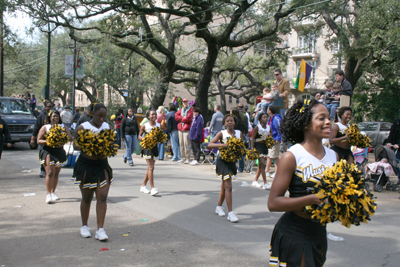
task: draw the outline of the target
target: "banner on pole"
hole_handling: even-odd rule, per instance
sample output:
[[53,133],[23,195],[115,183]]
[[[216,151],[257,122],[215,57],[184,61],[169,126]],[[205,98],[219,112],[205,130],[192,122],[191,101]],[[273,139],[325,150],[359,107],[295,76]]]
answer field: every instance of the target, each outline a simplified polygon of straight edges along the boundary
[[[73,65],[74,60],[74,56],[72,55],[66,55],[65,60],[65,77],[67,78],[71,78],[73,77],[74,69],[74,63]],[[84,58],[83,56],[79,56],[77,59],[76,66],[76,78],[84,78]]]

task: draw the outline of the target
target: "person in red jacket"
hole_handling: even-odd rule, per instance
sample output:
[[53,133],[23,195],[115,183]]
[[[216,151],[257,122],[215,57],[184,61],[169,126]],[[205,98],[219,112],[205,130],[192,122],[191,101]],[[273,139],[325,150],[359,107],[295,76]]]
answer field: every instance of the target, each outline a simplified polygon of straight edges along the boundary
[[183,102],[183,106],[175,115],[175,119],[178,123],[179,139],[180,150],[181,154],[181,158],[180,163],[184,162],[185,164],[189,164],[191,155],[191,147],[190,149],[191,144],[189,139],[189,135],[192,122],[193,118],[193,109],[188,103],[188,99],[183,99],[182,102]]

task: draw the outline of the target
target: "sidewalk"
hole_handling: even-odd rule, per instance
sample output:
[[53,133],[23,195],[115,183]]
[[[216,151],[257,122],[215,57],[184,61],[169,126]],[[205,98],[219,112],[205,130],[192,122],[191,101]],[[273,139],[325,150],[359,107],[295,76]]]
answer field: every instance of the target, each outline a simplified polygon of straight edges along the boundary
[[[80,204],[80,193],[78,187],[72,185],[69,181],[73,169],[65,169],[61,171],[58,194],[61,200],[54,204],[45,204],[45,180],[38,177],[36,170],[26,172],[18,165],[3,159],[0,163],[1,174],[0,183],[0,240],[1,244],[0,255],[0,265],[5,267],[12,266],[47,266],[51,267],[58,266],[262,266],[267,264],[250,255],[197,235],[191,232],[144,215],[117,203],[113,203],[109,201],[105,228],[110,238],[109,242],[100,242],[93,237],[96,229],[95,200],[93,200],[89,222],[92,234],[92,238],[82,238],[79,233],[81,225],[79,208]],[[27,193],[35,193],[35,196],[23,196]],[[108,251],[99,251],[106,247]]]

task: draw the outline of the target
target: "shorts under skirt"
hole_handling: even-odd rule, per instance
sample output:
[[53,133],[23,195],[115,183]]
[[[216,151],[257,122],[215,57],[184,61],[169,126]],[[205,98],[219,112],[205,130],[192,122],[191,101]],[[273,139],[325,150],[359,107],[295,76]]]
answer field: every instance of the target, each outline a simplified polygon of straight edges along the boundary
[[267,158],[268,154],[268,149],[264,142],[255,142],[254,145],[254,147],[257,151],[259,155],[259,158]]
[[222,160],[219,156],[217,160],[216,169],[217,179],[219,179],[226,180],[230,178],[235,179],[237,174],[237,171],[236,162],[229,162]]
[[327,248],[327,239],[326,226],[320,225],[322,224],[298,216],[292,212],[285,212],[275,226],[272,234],[270,246],[270,259],[269,266],[300,266],[303,252],[305,256],[305,266],[310,267],[319,267],[323,266],[326,260]]
[[98,184],[102,187],[106,185],[107,181],[105,171],[109,174],[110,185],[114,182],[112,168],[109,166],[107,158],[99,160],[95,160],[89,159],[81,155],[80,155],[75,163],[74,168],[73,175],[71,179],[75,185],[79,185],[84,184],[81,186],[85,189],[92,189],[97,188]]
[[339,158],[339,160],[344,159],[348,161],[349,161],[350,157],[354,159],[354,157],[352,151],[349,149],[344,149],[338,146],[334,145],[330,148],[333,150],[338,154]]
[[141,156],[147,160],[148,159],[154,159],[158,157],[159,156],[158,145],[158,143],[156,146],[151,149],[142,149]]
[[55,165],[56,168],[60,168],[67,164],[67,159],[65,151],[62,146],[58,148],[54,148],[47,146],[43,146],[41,150],[40,148],[39,155],[39,160],[41,165],[45,164],[47,156],[48,154],[50,157],[50,165]]

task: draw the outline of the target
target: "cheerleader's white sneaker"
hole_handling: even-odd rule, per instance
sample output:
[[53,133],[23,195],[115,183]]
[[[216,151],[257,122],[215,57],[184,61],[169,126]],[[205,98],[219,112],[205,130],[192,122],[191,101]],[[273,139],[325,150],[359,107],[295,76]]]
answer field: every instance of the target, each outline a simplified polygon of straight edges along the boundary
[[145,186],[141,186],[140,191],[141,192],[146,194],[150,193],[150,190]]
[[81,227],[80,232],[80,233],[83,238],[87,238],[91,237],[91,235],[89,227],[86,225],[85,225]]
[[253,181],[252,183],[252,187],[253,186],[260,188],[263,186],[259,184],[258,181]]
[[271,184],[266,183],[261,187],[263,188],[261,189],[268,190],[271,188]]
[[152,196],[153,196],[157,194],[158,194],[158,192],[157,188],[152,188],[150,193],[151,195]]
[[96,233],[95,237],[97,240],[104,241],[108,240],[108,237],[104,229],[105,228],[99,228],[98,232],[97,230]]
[[215,210],[215,213],[219,215],[218,216],[224,217],[226,215],[224,211],[224,208],[221,206],[217,206]]
[[238,222],[239,220],[236,215],[233,211],[232,211],[228,213],[227,220],[229,220],[231,222]]
[[60,200],[60,199],[55,193],[51,193],[52,200]]
[[52,202],[52,195],[50,194],[49,193],[46,197],[46,203],[49,204]]

